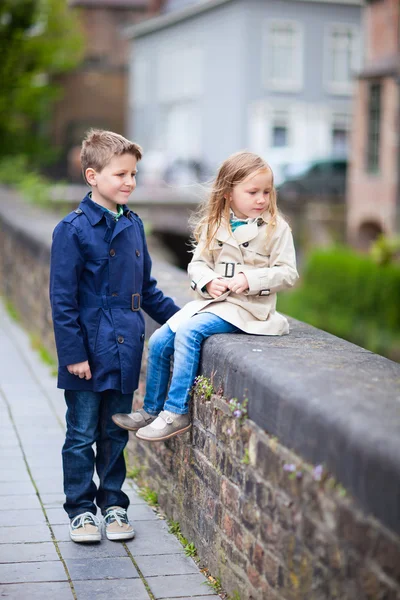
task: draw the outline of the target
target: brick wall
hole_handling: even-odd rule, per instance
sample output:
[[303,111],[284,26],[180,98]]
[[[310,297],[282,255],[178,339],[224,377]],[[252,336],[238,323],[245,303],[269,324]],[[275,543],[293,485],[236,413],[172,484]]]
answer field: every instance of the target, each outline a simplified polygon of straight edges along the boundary
[[[241,600],[394,600],[400,598],[400,538],[392,534],[376,520],[363,514],[355,501],[323,471],[321,481],[317,481],[319,473],[249,419],[242,424],[233,417],[226,399],[216,394],[207,402],[197,393],[192,401],[193,423],[192,431],[179,438],[152,444],[141,443],[132,433],[128,444],[130,466],[140,468],[139,483],[157,490],[160,504],[170,518],[179,522],[184,536],[196,546],[200,558],[214,576],[220,577],[224,587],[230,594],[239,593]],[[144,384],[143,379],[135,401],[137,406],[141,406]]]

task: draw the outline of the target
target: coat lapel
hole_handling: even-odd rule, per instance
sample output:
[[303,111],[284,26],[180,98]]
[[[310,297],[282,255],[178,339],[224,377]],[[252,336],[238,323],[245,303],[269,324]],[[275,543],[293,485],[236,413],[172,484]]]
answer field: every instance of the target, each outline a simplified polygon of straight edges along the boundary
[[236,239],[235,239],[226,225],[223,222],[217,230],[215,235],[215,239],[219,241],[227,244],[239,249],[239,245]]
[[259,228],[257,222],[253,222],[253,223],[237,227],[233,234],[239,245],[244,243],[253,239],[257,236],[259,232]]
[[132,222],[125,214],[119,218],[114,228],[113,233],[111,239],[111,241],[119,234],[124,230],[131,226],[132,226]]

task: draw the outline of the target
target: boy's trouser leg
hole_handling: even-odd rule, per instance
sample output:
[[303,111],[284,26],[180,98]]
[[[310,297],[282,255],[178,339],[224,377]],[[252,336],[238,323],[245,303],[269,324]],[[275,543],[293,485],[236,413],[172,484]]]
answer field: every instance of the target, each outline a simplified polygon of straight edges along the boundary
[[238,328],[212,313],[200,312],[183,323],[178,329],[175,336],[174,365],[167,401],[165,402],[164,409],[179,414],[186,414],[189,409],[189,394],[198,371],[202,342],[211,335],[221,333],[232,333],[240,331]]
[[65,398],[67,406],[66,421],[67,427],[65,443],[62,450],[64,481],[64,491],[66,498],[64,508],[71,519],[78,515],[88,511],[96,514],[97,510],[94,501],[97,489],[93,479],[95,461],[94,452],[92,446],[98,437],[99,412],[101,400],[101,393],[86,391],[65,390]]
[[[132,394],[122,394],[117,391],[98,392],[65,390],[65,396],[67,407],[66,421],[67,425],[66,439],[62,450],[64,477],[64,490],[66,497],[64,507],[70,518],[88,511],[96,514],[97,509],[94,501],[97,493],[97,501],[100,508],[112,505],[127,506],[129,502],[128,497],[120,489],[125,478],[125,465],[123,453],[128,437],[128,433],[120,429],[112,423],[111,414],[119,410],[129,413],[132,403]],[[93,480],[95,461],[101,483],[99,492]],[[92,446],[96,441],[97,447],[97,455],[96,459]],[[112,504],[105,504],[108,500]]]
[[99,420],[99,434],[96,446],[96,469],[100,480],[100,484],[96,496],[96,502],[103,514],[108,507],[117,506],[127,509],[129,505],[129,498],[121,489],[126,476],[126,467],[123,452],[128,440],[128,431],[122,429],[115,424],[110,417],[117,412],[129,413],[132,407],[132,394],[124,394],[116,390],[108,390],[102,393]]
[[167,393],[170,376],[170,371],[171,357],[174,351],[174,343],[175,333],[169,328],[168,324],[165,324],[153,333],[149,340],[146,383],[146,389],[143,407],[146,412],[153,415],[157,415],[163,408]]

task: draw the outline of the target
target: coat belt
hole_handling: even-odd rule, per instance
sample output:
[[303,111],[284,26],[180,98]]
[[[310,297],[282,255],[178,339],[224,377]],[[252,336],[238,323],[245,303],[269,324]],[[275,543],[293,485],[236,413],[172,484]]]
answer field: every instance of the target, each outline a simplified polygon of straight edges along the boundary
[[87,308],[102,308],[106,309],[121,308],[127,308],[133,311],[139,311],[141,307],[141,296],[138,292],[130,295],[99,295],[87,293],[82,293],[79,298],[80,307]]

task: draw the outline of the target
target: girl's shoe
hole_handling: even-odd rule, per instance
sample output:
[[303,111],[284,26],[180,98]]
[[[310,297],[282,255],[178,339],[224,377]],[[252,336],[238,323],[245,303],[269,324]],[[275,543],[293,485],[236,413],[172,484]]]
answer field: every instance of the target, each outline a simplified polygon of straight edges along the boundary
[[184,414],[178,414],[168,411],[161,411],[157,418],[149,425],[141,429],[137,432],[136,437],[142,440],[149,441],[162,441],[183,433],[189,430],[191,426],[190,417],[188,413]]
[[110,540],[124,540],[134,538],[135,532],[128,518],[126,509],[118,506],[108,507],[105,513],[104,520],[106,531],[106,537]]
[[101,536],[100,523],[98,518],[90,512],[85,512],[71,519],[69,527],[70,535],[71,540],[78,543],[96,542],[101,541]]
[[157,415],[152,415],[148,413],[142,408],[132,413],[128,414],[120,413],[114,414],[112,417],[113,422],[122,428],[126,430],[135,431],[150,424],[156,419]]

